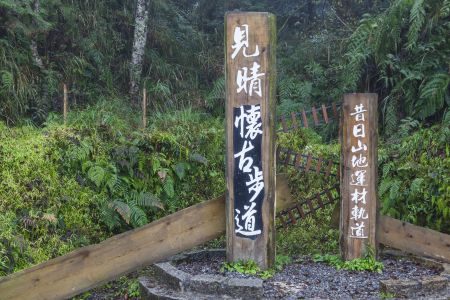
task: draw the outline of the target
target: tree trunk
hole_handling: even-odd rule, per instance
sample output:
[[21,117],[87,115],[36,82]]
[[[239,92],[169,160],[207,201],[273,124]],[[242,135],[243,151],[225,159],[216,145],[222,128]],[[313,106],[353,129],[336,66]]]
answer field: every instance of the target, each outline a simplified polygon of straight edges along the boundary
[[139,94],[140,83],[141,79],[142,68],[144,53],[147,38],[148,26],[149,9],[148,0],[137,0],[135,23],[134,37],[132,53],[131,61],[130,66],[130,94],[133,100],[135,100]]
[[[37,44],[35,37],[33,35],[30,47],[33,58],[36,65],[41,69],[43,69],[43,63],[41,57],[39,56]],[[33,4],[33,11],[37,14],[39,14],[40,10],[40,0],[35,0]],[[35,25],[34,22],[33,20],[33,25]]]

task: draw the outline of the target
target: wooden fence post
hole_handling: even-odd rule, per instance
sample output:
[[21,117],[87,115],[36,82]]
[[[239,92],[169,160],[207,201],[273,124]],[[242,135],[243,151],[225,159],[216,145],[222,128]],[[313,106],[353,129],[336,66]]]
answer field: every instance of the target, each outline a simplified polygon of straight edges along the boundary
[[142,128],[144,128],[145,129],[147,125],[147,99],[146,88],[143,89],[142,107]]
[[378,100],[378,94],[358,93],[344,95],[344,100],[342,108],[341,127],[341,149],[340,192],[341,200],[340,223],[340,248],[342,257],[347,260],[363,257],[369,247],[373,247],[377,256],[378,244],[376,234],[378,215],[377,184],[377,166],[378,114],[377,110]]
[[226,13],[225,20],[226,43],[225,47],[226,59],[226,82],[227,154],[227,191],[226,214],[227,257],[228,261],[253,260],[263,269],[269,268],[273,265],[275,256],[275,137],[275,94],[276,72],[275,68],[276,44],[276,23],[275,16],[269,13],[243,12]]
[[64,82],[63,87],[63,118],[64,124],[65,126],[67,122],[68,104],[68,91],[67,86]]

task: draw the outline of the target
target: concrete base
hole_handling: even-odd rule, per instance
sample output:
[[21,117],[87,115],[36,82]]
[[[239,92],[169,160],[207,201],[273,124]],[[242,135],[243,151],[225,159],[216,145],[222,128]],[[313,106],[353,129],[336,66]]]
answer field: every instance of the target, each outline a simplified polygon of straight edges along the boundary
[[141,294],[144,299],[172,300],[191,299],[243,299],[261,299],[263,295],[263,280],[258,278],[231,278],[219,275],[192,275],[181,270],[175,266],[182,261],[195,260],[200,260],[212,257],[225,257],[225,250],[204,250],[175,256],[171,258],[166,262],[155,264],[153,267],[153,275],[139,278],[141,289]]

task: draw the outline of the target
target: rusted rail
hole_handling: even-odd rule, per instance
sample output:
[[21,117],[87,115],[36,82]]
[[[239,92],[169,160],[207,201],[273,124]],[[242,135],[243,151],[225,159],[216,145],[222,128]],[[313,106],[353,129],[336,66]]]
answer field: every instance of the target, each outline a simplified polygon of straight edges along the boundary
[[336,185],[330,189],[326,189],[322,192],[315,195],[307,199],[300,201],[294,205],[277,213],[276,218],[280,223],[277,227],[277,229],[286,228],[291,225],[295,225],[297,221],[304,218],[308,215],[314,214],[318,210],[323,208],[328,205],[332,204],[338,201],[339,197],[339,185]]
[[318,126],[328,124],[333,121],[339,119],[339,114],[340,104],[333,102],[332,104],[328,105],[323,104],[319,107],[312,106],[310,110],[303,110],[299,112],[293,112],[288,115],[283,115],[278,118],[278,120],[281,124],[281,128],[276,131],[279,132],[287,132],[294,129],[303,128],[308,128],[314,126]]
[[337,170],[340,164],[330,159],[326,159],[322,156],[316,157],[309,154],[301,154],[289,149],[278,147],[276,155],[277,159],[277,164],[285,166],[292,166],[299,170],[306,172],[314,172],[317,174],[324,174],[327,179],[329,176],[338,177],[338,173],[332,173],[333,169],[333,165]]

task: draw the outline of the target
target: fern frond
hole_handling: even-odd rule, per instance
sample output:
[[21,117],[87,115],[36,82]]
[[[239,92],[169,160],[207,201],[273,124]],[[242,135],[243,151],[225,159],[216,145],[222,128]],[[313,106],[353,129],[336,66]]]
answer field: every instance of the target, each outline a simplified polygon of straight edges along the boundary
[[423,26],[425,19],[425,15],[424,0],[415,0],[410,12],[410,18],[409,23],[408,40],[407,47],[408,49],[412,49],[416,44],[419,36],[419,33]]
[[97,187],[98,187],[103,183],[105,176],[105,171],[102,167],[98,166],[94,166],[89,169],[87,174],[89,179],[93,182],[94,182]]
[[157,207],[161,209],[164,209],[163,205],[160,199],[156,196],[150,193],[146,192],[135,193],[134,202],[138,205],[144,207]]
[[440,16],[441,18],[445,18],[449,16],[450,14],[450,0],[444,0],[442,6],[440,10]]
[[397,102],[395,98],[391,97],[388,97],[384,99],[383,120],[385,132],[388,134],[392,134],[396,131],[398,123],[397,110]]
[[120,224],[120,220],[119,216],[113,208],[108,205],[104,205],[101,207],[101,211],[100,213],[102,221],[107,225],[110,230],[111,230],[116,227]]
[[424,179],[422,178],[416,178],[411,182],[410,191],[412,195],[414,195],[419,194],[421,187],[422,183],[423,185]]
[[130,208],[130,224],[134,227],[136,228],[144,225],[148,223],[148,219],[144,210],[141,208],[135,203],[131,202],[128,207]]
[[214,82],[212,90],[209,93],[206,98],[206,107],[211,108],[212,108],[220,103],[219,101],[222,100],[222,102],[225,98],[225,84],[226,84],[224,75],[223,76],[219,78]]
[[123,219],[127,224],[130,224],[131,216],[131,210],[130,206],[126,203],[120,200],[114,200],[109,203],[108,206],[110,208],[117,212]]
[[175,194],[174,187],[174,181],[172,177],[171,176],[167,176],[164,182],[163,187],[164,190],[166,194],[169,198],[173,198]]
[[421,86],[420,91],[420,101],[418,101],[416,108],[417,116],[422,119],[432,115],[444,106],[446,94],[448,98],[448,91],[450,80],[450,75],[445,73],[438,73],[433,75]]

